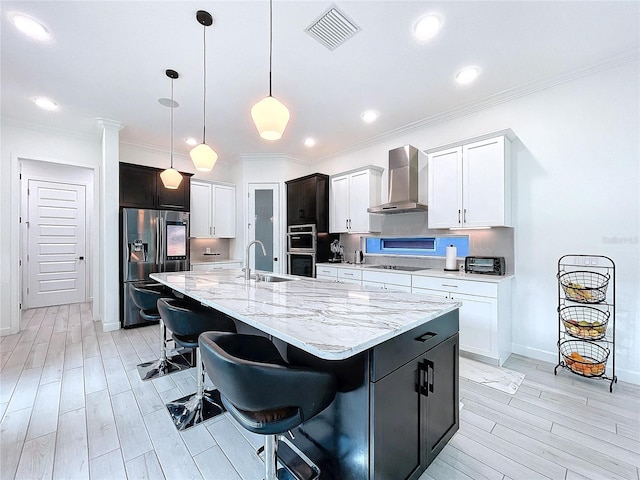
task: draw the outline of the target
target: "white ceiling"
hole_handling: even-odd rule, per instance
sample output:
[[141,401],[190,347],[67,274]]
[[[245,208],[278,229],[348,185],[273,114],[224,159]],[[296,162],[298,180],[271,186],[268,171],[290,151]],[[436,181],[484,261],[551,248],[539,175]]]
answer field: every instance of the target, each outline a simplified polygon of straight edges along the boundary
[[[227,163],[246,155],[281,153],[312,161],[366,142],[408,125],[439,119],[607,65],[639,57],[640,1],[492,1],[293,1],[275,0],[273,10],[273,95],[289,107],[292,117],[282,139],[273,143],[260,139],[250,117],[250,107],[268,93],[268,1],[1,1],[1,88],[3,121],[97,137],[96,117],[123,122],[122,141],[168,149],[169,145],[169,110],[158,103],[159,98],[170,97],[170,81],[164,73],[168,67],[181,73],[175,84],[175,149],[187,152],[190,148],[181,141],[188,136],[202,136],[202,51],[203,27],[195,21],[196,10],[209,10],[216,23],[207,29],[207,140]],[[332,52],[303,31],[332,4],[344,11],[363,30]],[[47,45],[25,38],[7,19],[12,12],[22,12],[42,21],[54,36]],[[420,15],[435,12],[445,20],[440,35],[425,44],[412,39],[411,26]],[[460,87],[452,79],[461,67],[472,64],[483,69],[475,84]],[[39,110],[29,99],[40,94],[54,99],[61,107],[56,113]],[[374,124],[363,124],[359,114],[369,107],[382,113]],[[311,150],[302,144],[305,136],[314,136],[319,143]]]

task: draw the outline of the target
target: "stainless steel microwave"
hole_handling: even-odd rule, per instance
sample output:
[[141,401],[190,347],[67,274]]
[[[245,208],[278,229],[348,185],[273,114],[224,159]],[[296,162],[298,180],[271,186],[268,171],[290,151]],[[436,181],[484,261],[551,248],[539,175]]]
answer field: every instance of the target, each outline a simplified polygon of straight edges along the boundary
[[505,258],[501,257],[475,256],[467,256],[465,259],[465,272],[468,273],[482,274],[503,275],[506,273]]

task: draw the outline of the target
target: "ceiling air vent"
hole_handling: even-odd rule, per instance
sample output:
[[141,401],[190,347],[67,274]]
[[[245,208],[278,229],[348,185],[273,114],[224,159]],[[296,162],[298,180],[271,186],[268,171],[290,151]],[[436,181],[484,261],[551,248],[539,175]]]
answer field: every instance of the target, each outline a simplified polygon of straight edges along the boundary
[[330,50],[333,50],[344,43],[347,40],[360,31],[360,28],[343,13],[334,6],[332,6],[307,28],[304,30]]

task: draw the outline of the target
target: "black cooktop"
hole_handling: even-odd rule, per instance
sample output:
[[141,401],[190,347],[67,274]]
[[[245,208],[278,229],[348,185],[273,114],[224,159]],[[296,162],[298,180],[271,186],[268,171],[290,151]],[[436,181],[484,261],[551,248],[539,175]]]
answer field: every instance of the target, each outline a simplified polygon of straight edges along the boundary
[[406,266],[388,265],[373,265],[368,268],[384,269],[387,270],[410,271],[408,272],[424,270],[428,270],[431,268],[425,267]]

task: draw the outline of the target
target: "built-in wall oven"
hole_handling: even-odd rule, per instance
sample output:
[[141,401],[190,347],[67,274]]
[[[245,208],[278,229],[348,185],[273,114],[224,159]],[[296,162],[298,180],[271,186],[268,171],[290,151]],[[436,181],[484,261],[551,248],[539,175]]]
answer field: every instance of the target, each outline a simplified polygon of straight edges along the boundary
[[293,225],[288,227],[287,236],[287,270],[288,274],[315,278],[315,268],[317,249],[317,233],[315,224],[308,224],[304,225]]

